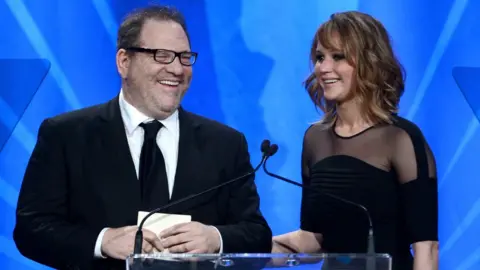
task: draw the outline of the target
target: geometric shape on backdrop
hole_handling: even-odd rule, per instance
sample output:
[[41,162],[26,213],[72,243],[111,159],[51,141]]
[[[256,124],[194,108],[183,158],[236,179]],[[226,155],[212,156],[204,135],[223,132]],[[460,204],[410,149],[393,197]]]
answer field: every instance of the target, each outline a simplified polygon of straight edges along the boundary
[[9,139],[18,123],[31,102],[47,74],[51,65],[49,61],[45,59],[0,59],[0,81],[2,85],[0,89],[0,153],[5,144]]
[[454,67],[452,70],[452,74],[454,79],[456,83],[463,95],[466,101],[479,121],[480,121],[480,85],[479,81],[480,77],[480,67]]

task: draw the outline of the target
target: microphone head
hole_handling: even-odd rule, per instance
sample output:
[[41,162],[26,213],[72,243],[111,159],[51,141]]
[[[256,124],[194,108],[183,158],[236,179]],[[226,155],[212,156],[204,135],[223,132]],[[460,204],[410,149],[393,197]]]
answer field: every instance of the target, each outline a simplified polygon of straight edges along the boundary
[[277,144],[273,144],[273,146],[272,144],[269,150],[269,156],[273,156],[278,150],[278,148],[279,148]]
[[265,152],[269,151],[270,147],[270,141],[268,140],[263,140],[263,141],[261,145],[261,152],[263,153],[267,153]]

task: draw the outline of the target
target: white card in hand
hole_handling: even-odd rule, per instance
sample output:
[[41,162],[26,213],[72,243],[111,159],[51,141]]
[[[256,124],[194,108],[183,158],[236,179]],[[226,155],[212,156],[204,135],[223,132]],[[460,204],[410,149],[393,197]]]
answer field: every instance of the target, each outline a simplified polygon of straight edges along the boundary
[[[156,213],[148,217],[143,226],[143,229],[147,229],[159,236],[160,232],[174,225],[191,221],[191,216],[189,215],[170,214],[160,213]],[[138,214],[137,225],[138,227],[143,219],[149,212],[139,211]]]

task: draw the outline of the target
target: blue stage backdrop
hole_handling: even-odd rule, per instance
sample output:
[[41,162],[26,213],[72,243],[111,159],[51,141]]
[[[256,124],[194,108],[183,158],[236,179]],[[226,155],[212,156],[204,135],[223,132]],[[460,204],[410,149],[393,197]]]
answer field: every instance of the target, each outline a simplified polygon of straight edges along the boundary
[[[306,128],[320,117],[300,84],[309,72],[308,51],[315,29],[332,13],[347,10],[358,10],[372,14],[383,22],[391,33],[395,49],[407,70],[407,88],[401,104],[401,114],[420,126],[435,153],[438,166],[440,211],[441,269],[480,269],[480,184],[477,174],[480,146],[479,120],[480,96],[479,80],[480,55],[478,51],[480,39],[479,1],[469,0],[353,0],[335,1],[313,0],[257,1],[173,0],[159,2],[177,6],[187,17],[194,50],[199,52],[192,86],[184,102],[187,109],[221,121],[244,132],[248,140],[253,164],[260,160],[259,144],[265,137],[280,145],[280,151],[270,162],[270,169],[280,174],[300,181],[299,161],[303,134]],[[0,262],[2,269],[42,269],[46,268],[21,257],[12,239],[17,198],[25,167],[34,145],[39,124],[45,118],[67,111],[106,101],[117,94],[120,86],[115,65],[115,35],[121,18],[131,9],[152,2],[121,0],[62,1],[0,0],[2,36],[0,44],[0,82],[8,82],[0,88]],[[259,174],[256,179],[262,200],[261,208],[276,235],[299,228],[300,189]]]

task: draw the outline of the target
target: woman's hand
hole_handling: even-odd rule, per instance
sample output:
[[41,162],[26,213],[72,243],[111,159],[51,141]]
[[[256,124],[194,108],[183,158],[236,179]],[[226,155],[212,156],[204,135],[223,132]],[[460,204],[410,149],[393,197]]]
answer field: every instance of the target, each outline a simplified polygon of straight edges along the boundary
[[317,253],[321,251],[321,242],[323,238],[321,234],[317,234],[301,230],[297,230],[286,234],[280,235],[273,237],[272,242],[272,253]]

